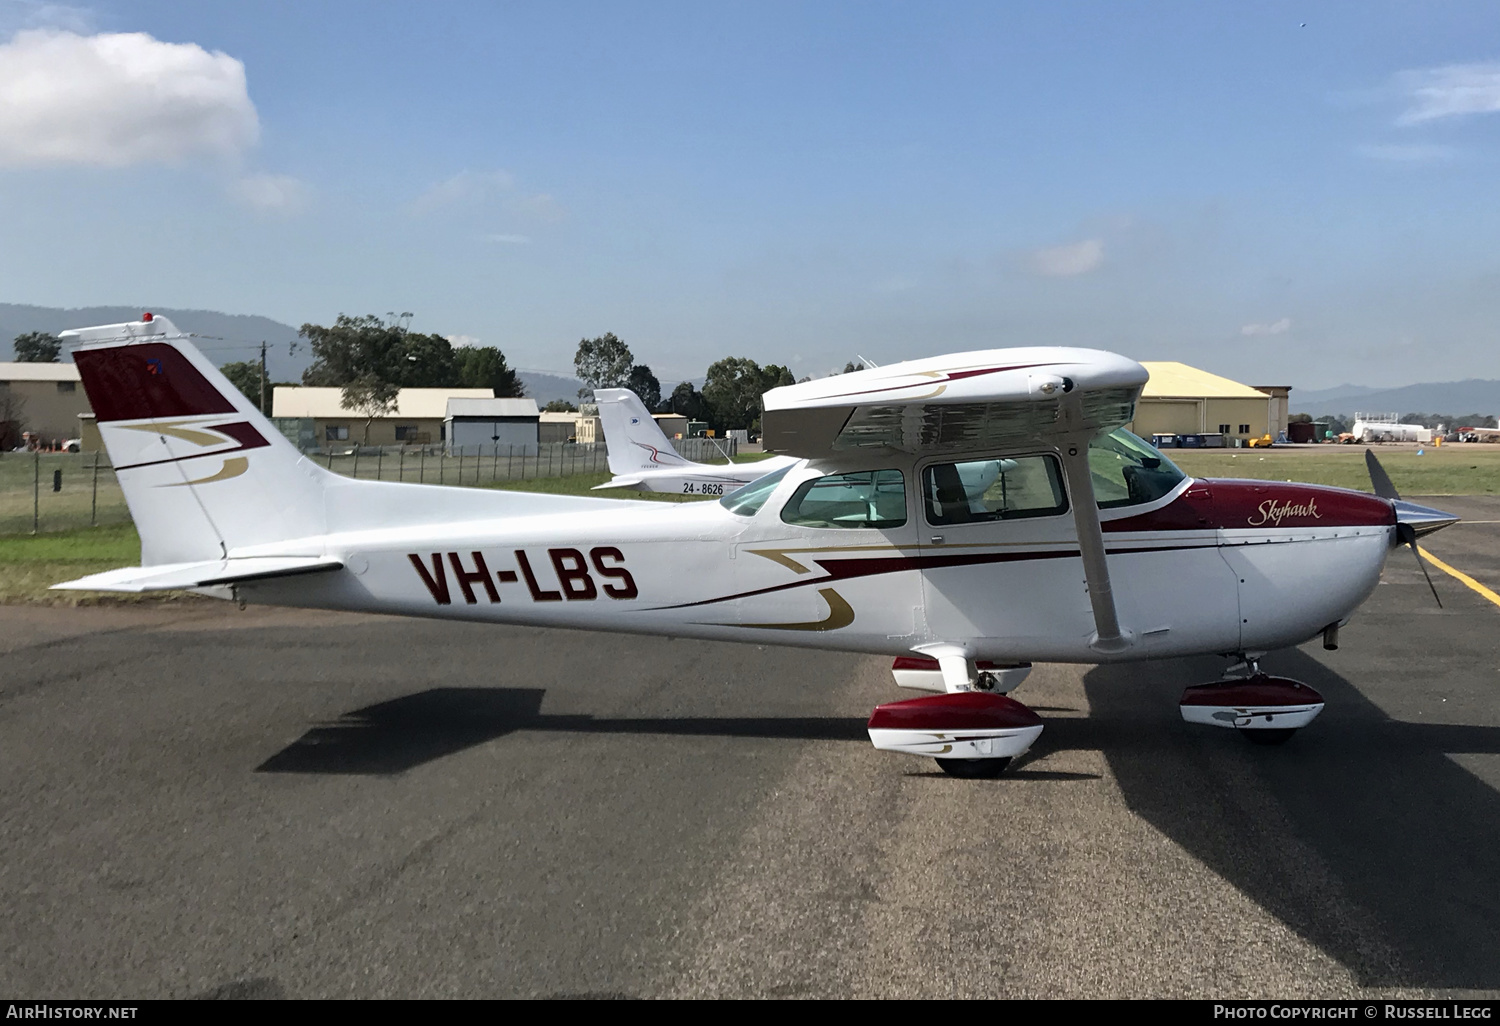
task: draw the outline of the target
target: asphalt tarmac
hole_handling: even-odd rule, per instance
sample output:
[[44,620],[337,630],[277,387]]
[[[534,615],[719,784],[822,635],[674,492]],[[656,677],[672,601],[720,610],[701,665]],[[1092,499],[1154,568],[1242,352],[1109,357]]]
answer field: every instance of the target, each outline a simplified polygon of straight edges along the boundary
[[[1230,732],[1182,724],[1175,703],[1183,686],[1217,678],[1219,660],[1169,661],[1118,669],[1042,665],[1016,694],[1048,721],[1034,752],[996,781],[952,780],[924,760],[872,750],[863,730],[871,706],[900,697],[882,659],[745,646],[196,604],[72,610],[0,607],[0,997],[473,997],[486,996],[1209,997],[1500,995],[1500,607],[1436,570],[1439,610],[1409,553],[1395,552],[1379,587],[1331,653],[1314,644],[1268,656],[1265,667],[1312,683],[1330,702],[1321,719],[1279,749],[1253,747]],[[1430,540],[1441,560],[1500,590],[1500,498],[1427,500],[1470,519]]]

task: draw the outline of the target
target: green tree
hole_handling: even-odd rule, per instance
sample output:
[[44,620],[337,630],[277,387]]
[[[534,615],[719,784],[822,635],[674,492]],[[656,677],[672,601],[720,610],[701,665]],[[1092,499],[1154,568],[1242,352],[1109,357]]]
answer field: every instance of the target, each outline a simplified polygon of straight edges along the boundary
[[565,412],[578,412],[578,407],[574,404],[566,400],[558,399],[554,399],[549,401],[542,410],[542,412],[552,413]]
[[762,394],[772,388],[795,383],[795,378],[787,367],[771,364],[763,368],[750,358],[726,358],[709,366],[702,395],[715,426],[724,430],[741,429],[759,432]]
[[56,363],[60,360],[61,340],[47,332],[30,332],[15,337],[13,342],[16,362]]
[[[221,373],[244,395],[260,409],[261,370],[259,361],[226,363],[220,369]],[[272,393],[272,384],[267,381],[266,393],[268,403]],[[261,409],[262,414],[268,414],[268,410]]]
[[525,396],[525,388],[516,371],[508,367],[505,358],[499,349],[494,347],[466,347],[453,350],[453,363],[457,373],[457,384],[463,387],[491,388],[497,398],[520,398]]
[[394,315],[389,323],[374,315],[355,317],[340,314],[332,327],[304,323],[298,333],[309,341],[314,360],[303,376],[303,384],[341,387],[343,406],[366,415],[364,440],[367,444],[370,425],[375,417],[394,412],[401,387],[439,387],[455,380],[452,345],[443,336],[412,334],[405,325],[410,314]]
[[762,374],[759,364],[748,358],[724,358],[710,365],[702,392],[704,400],[711,414],[711,420],[715,427],[724,430],[750,428],[759,417]]
[[768,365],[762,369],[762,393],[775,388],[796,383],[796,379],[788,367],[776,365]]
[[710,417],[707,405],[701,392],[689,381],[683,381],[676,386],[664,404],[666,408],[663,412],[675,413],[694,421],[708,421]]
[[660,383],[647,365],[634,365],[630,371],[627,387],[638,396],[649,411],[656,411],[661,404],[662,400]]
[[628,346],[611,332],[593,339],[581,339],[574,360],[576,372],[584,385],[578,392],[579,398],[588,398],[595,389],[628,387],[633,365],[633,357]]

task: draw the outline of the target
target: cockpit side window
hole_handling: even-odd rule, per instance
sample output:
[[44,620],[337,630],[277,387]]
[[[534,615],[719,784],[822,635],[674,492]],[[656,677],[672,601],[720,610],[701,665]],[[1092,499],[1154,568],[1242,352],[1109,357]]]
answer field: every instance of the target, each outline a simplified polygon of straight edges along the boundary
[[1164,497],[1187,476],[1160,452],[1138,437],[1122,428],[1109,434],[1094,439],[1089,446],[1089,463],[1098,508],[1105,509],[1142,504]]
[[880,470],[831,475],[810,479],[799,486],[783,507],[781,517],[784,522],[798,526],[822,528],[867,528],[888,529],[903,526],[907,519],[904,475],[898,470]]
[[1058,460],[1049,454],[953,463],[932,464],[923,469],[922,483],[928,522],[935,526],[1051,516],[1065,513],[1069,508]]

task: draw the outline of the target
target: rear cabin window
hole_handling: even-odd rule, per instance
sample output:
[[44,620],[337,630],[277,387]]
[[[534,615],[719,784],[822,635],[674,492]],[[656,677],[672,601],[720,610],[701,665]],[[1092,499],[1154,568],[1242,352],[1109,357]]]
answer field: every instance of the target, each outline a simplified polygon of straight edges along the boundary
[[929,524],[937,526],[1060,515],[1069,509],[1058,460],[1053,456],[1039,455],[930,465],[923,469],[923,492]]
[[1120,429],[1091,441],[1088,454],[1093,486],[1098,507],[1104,509],[1147,503],[1168,495],[1184,478],[1185,474],[1157,450],[1130,432]]
[[821,528],[895,528],[905,525],[907,518],[904,476],[899,470],[880,470],[824,476],[803,482],[782,508],[781,518],[784,522],[798,526]]

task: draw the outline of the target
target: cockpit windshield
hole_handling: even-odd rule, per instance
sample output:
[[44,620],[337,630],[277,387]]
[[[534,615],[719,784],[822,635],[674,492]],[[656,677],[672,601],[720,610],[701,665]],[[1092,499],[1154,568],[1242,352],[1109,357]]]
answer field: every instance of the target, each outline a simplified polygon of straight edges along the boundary
[[720,500],[721,506],[738,515],[748,517],[754,516],[774,491],[791,467],[788,466],[759,478],[734,491]]
[[1089,445],[1089,462],[1098,508],[1107,509],[1148,503],[1167,495],[1187,476],[1159,451],[1135,435],[1123,429],[1119,429],[1095,439]]

